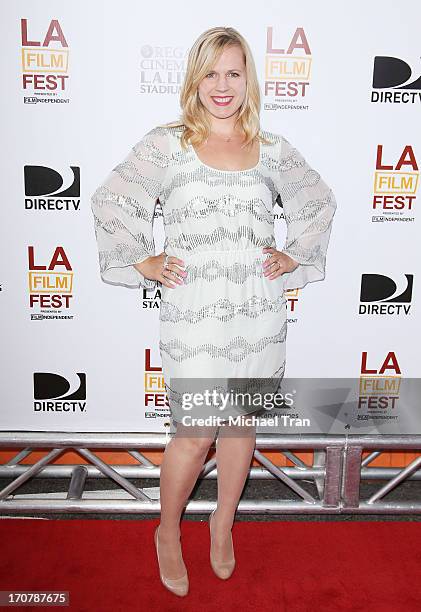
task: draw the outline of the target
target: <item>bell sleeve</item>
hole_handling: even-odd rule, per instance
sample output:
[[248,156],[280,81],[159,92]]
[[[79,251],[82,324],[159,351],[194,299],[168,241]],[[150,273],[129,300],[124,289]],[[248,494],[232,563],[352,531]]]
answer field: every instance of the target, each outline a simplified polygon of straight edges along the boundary
[[165,128],[156,127],[144,135],[131,149],[126,158],[116,165],[103,182],[91,196],[91,209],[93,214],[95,235],[97,244],[101,279],[106,283],[134,288],[155,289],[158,281],[146,278],[132,264],[140,263],[150,256],[155,255],[155,246],[153,234],[153,225],[155,206],[161,193],[170,158],[168,136]]
[[337,205],[335,197],[331,189],[324,181],[318,172],[309,166],[303,155],[282,136],[280,140],[280,146],[279,165],[276,172],[275,179],[276,187],[282,202],[287,229],[286,239],[282,252],[293,258],[299,265],[291,272],[287,272],[282,275],[284,279],[284,290],[303,288],[307,283],[325,279],[326,256],[332,225],[332,221]]

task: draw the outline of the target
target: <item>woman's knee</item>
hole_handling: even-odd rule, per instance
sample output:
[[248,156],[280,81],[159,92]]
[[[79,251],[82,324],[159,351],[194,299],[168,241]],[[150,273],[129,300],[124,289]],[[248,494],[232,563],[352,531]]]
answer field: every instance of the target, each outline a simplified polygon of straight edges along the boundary
[[224,423],[220,428],[219,432],[218,437],[249,438],[254,438],[256,435],[256,424],[246,424],[240,425]]
[[175,438],[183,441],[183,444],[188,447],[188,451],[195,454],[200,455],[208,451],[215,439],[217,428],[209,427],[199,427],[185,426],[178,424]]

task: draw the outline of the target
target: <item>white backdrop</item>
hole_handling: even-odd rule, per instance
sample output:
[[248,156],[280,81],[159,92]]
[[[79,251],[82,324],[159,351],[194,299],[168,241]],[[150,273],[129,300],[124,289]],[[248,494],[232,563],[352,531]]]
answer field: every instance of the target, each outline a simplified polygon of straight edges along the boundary
[[[216,25],[234,26],[247,38],[254,55],[262,93],[261,126],[286,136],[332,188],[338,201],[327,258],[326,278],[290,295],[286,376],[357,378],[361,376],[419,376],[420,353],[419,332],[419,188],[421,85],[420,5],[414,1],[406,23],[396,16],[396,4],[390,1],[301,3],[217,1],[198,11],[196,3],[100,1],[62,3],[30,0],[3,4],[1,22],[3,91],[0,102],[3,130],[1,198],[2,228],[1,250],[2,364],[1,430],[118,431],[162,431],[170,416],[165,403],[158,345],[159,294],[106,285],[100,278],[89,196],[146,131],[179,116],[179,94],[190,46],[201,32]],[[379,308],[378,313],[360,313],[362,277],[367,274],[381,276],[366,279],[371,301],[362,305]],[[277,245],[281,250],[286,230],[281,207],[277,206]],[[373,89],[375,57],[397,58],[384,67],[377,59],[376,77],[391,80]],[[156,253],[162,252],[163,230],[158,208],[155,223]],[[386,300],[401,295],[409,281],[413,287],[386,312]],[[375,177],[387,177],[375,191]],[[290,95],[294,83],[298,83],[299,95]],[[388,92],[391,101],[374,101]],[[385,360],[393,368],[380,369]],[[406,64],[413,74],[400,70]],[[372,207],[375,193],[380,203]],[[298,46],[289,49],[295,36]]]

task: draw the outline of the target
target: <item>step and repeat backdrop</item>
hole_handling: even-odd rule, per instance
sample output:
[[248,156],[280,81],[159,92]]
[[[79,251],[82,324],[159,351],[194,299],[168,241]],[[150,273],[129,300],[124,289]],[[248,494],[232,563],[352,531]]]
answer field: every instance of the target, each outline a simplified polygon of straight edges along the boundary
[[[287,376],[326,379],[347,378],[359,381],[361,418],[379,424],[400,418],[394,411],[401,380],[420,377],[420,253],[419,168],[421,157],[421,45],[419,37],[421,6],[416,2],[397,20],[395,3],[384,1],[339,3],[215,2],[203,12],[192,2],[160,3],[93,1],[84,4],[79,0],[70,3],[17,1],[2,5],[2,157],[1,206],[2,220],[0,294],[2,313],[1,430],[108,431],[164,431],[170,420],[159,354],[160,292],[109,285],[101,281],[90,201],[93,192],[140,138],[154,126],[180,117],[179,94],[190,46],[201,32],[213,26],[228,25],[240,30],[252,48],[261,87],[261,127],[282,134],[298,148],[336,194],[337,205],[328,252],[325,280],[288,293]],[[157,204],[154,225],[156,253],[161,253],[164,240],[162,212]],[[278,250],[282,249],[286,228],[281,204],[274,209]]]

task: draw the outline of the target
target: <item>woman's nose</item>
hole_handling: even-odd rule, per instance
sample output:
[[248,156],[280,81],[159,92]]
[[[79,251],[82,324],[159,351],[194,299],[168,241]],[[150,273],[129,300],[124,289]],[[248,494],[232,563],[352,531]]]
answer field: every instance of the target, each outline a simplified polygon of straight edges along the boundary
[[222,77],[218,78],[216,89],[221,92],[223,93],[229,90],[229,87],[225,77]]

